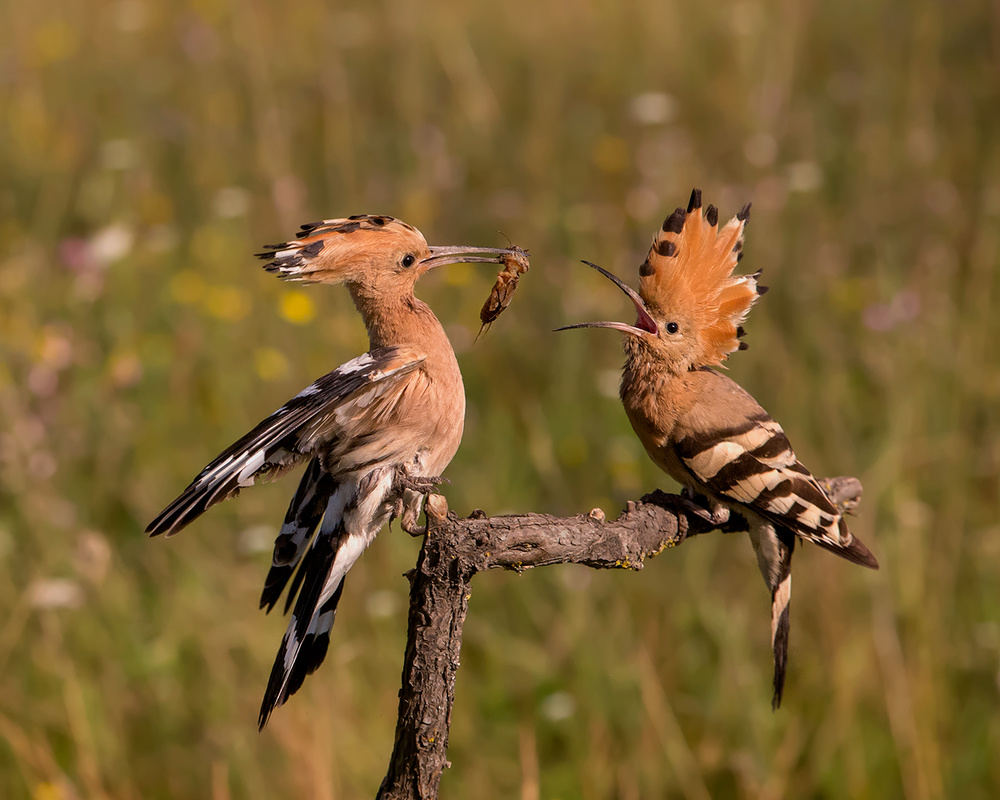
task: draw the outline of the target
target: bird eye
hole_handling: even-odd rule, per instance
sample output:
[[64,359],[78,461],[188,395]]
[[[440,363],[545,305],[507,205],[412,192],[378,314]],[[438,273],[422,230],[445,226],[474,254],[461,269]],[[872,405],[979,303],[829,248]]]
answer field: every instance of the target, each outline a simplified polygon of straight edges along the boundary
[[667,332],[671,334],[676,334],[679,330],[679,325],[675,322],[668,322],[666,326]]
[[407,268],[412,267],[416,260],[415,256],[412,254],[406,254],[403,258],[401,262],[402,266]]

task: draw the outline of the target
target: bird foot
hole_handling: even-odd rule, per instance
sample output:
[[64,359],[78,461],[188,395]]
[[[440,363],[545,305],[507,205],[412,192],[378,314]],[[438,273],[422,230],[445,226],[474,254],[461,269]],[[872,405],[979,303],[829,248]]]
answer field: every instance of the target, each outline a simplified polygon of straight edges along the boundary
[[698,518],[709,524],[713,530],[726,524],[730,518],[730,513],[729,509],[718,504],[712,504],[707,508],[695,500],[694,497],[702,498],[684,487],[681,495],[674,495],[674,506],[680,511]]
[[450,484],[449,479],[439,476],[418,476],[412,475],[403,468],[398,468],[395,475],[393,488],[397,492],[401,492],[404,490],[409,490],[421,495],[425,495],[433,492],[436,487],[442,484]]
[[427,526],[419,524],[418,520],[423,507],[425,497],[433,492],[438,485],[451,483],[448,479],[440,476],[423,476],[413,475],[403,467],[398,467],[394,476],[393,492],[397,495],[393,505],[392,518],[399,518],[401,528],[407,533],[414,537],[424,536],[427,532]]

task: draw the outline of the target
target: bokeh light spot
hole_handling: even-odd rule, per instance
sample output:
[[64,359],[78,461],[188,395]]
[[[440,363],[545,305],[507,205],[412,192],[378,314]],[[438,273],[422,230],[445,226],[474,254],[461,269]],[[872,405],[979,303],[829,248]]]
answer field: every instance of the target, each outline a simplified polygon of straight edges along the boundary
[[598,168],[607,173],[620,173],[627,167],[629,160],[629,146],[621,137],[606,135],[599,138],[595,144],[592,153],[593,161]]
[[192,270],[185,270],[178,273],[171,278],[169,285],[169,289],[171,296],[176,302],[187,305],[196,304],[204,297],[206,289],[205,281],[198,273]]
[[246,317],[251,308],[251,300],[246,291],[234,286],[217,286],[208,288],[204,300],[204,306],[211,315],[228,322],[236,322]]
[[78,46],[78,37],[74,29],[66,20],[59,18],[54,18],[43,25],[36,33],[34,39],[34,53],[40,66],[64,60],[75,54]]
[[316,312],[315,304],[308,294],[299,290],[291,290],[283,293],[279,302],[279,312],[282,318],[289,322],[299,325],[304,325],[309,323],[315,318]]
[[114,385],[119,388],[127,388],[138,383],[141,378],[143,370],[141,361],[136,353],[130,349],[123,349],[113,354],[109,360],[108,367],[110,376]]
[[289,366],[287,358],[280,350],[272,347],[261,347],[255,352],[254,359],[256,373],[262,380],[269,381],[277,380],[287,374]]

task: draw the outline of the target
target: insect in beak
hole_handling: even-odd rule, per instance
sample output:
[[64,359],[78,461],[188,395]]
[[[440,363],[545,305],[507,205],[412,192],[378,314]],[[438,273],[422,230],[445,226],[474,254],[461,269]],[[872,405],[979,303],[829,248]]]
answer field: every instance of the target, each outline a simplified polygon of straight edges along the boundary
[[518,286],[520,276],[529,270],[530,264],[528,258],[528,251],[511,244],[502,260],[503,267],[499,274],[491,292],[481,310],[480,317],[482,324],[476,340],[484,333],[508,306]]

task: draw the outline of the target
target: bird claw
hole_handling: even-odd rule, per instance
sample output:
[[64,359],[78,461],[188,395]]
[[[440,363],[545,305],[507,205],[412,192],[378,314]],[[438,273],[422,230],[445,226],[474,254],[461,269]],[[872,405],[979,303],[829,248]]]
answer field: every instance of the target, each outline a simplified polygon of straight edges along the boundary
[[419,515],[422,510],[424,495],[405,489],[394,499],[391,514],[391,519],[399,519],[401,530],[414,537],[419,537],[427,534],[427,526],[418,524]]
[[400,526],[403,531],[412,537],[417,538],[427,535],[427,525],[420,525],[417,521],[417,514],[410,515],[405,513],[400,519]]

